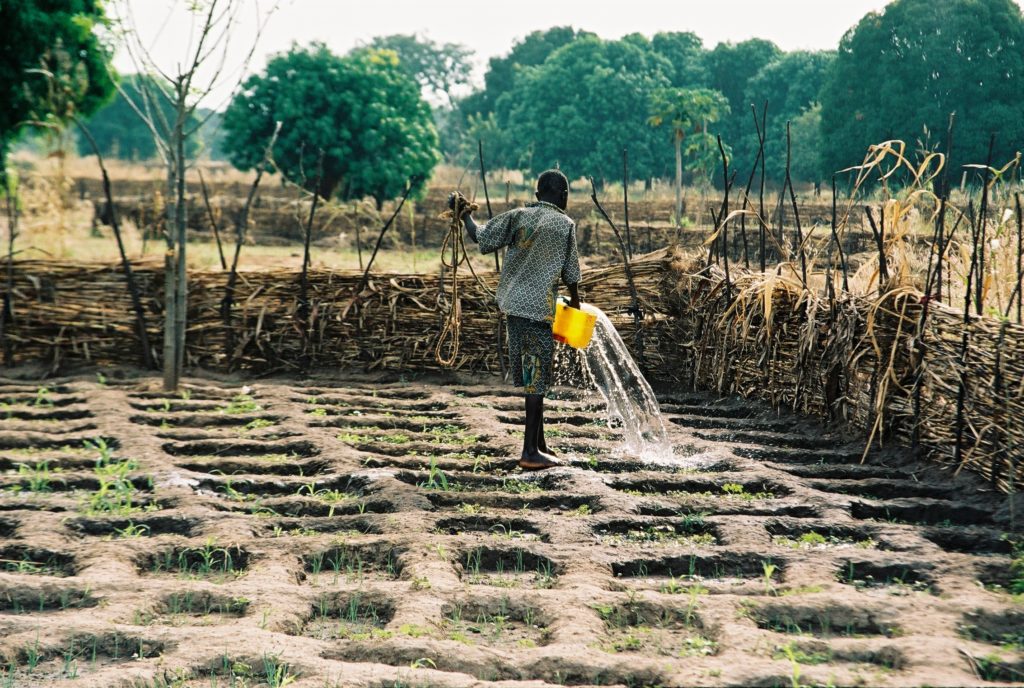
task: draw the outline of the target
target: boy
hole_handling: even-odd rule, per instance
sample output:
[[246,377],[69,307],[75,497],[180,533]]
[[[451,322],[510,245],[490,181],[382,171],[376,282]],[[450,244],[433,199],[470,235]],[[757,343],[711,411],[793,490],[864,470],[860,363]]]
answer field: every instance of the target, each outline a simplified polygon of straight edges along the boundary
[[[568,199],[568,180],[560,170],[547,170],[538,177],[536,192],[537,202],[496,216],[483,226],[477,224],[469,210],[462,215],[468,234],[484,255],[508,246],[497,293],[498,306],[507,317],[508,341],[513,383],[524,388],[526,416],[523,449],[518,465],[525,470],[539,470],[558,466],[558,461],[546,445],[543,428],[543,402],[551,381],[554,343],[552,330],[559,279],[566,284],[570,295],[570,306],[580,308],[578,285],[581,278],[574,223],[565,213]],[[448,201],[454,208],[455,194]]]

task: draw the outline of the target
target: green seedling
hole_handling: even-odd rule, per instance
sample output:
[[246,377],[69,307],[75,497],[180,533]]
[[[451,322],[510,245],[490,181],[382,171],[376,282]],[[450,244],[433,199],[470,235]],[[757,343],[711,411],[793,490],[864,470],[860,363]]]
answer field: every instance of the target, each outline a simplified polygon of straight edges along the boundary
[[[26,464],[18,464],[18,476],[26,481],[24,488],[28,491],[34,493],[46,493],[52,491],[51,483],[53,475],[60,472],[60,468],[51,469],[48,461],[40,461],[33,466]],[[23,488],[19,485],[12,491],[17,491]]]
[[220,409],[221,413],[236,415],[241,414],[253,413],[260,412],[261,408],[249,394],[238,394],[232,398],[231,402]]
[[150,534],[151,530],[148,525],[140,524],[135,524],[130,521],[123,529],[113,529],[117,539],[129,539],[147,536]]
[[766,561],[762,561],[763,576],[763,580],[766,594],[771,595],[775,593],[775,589],[773,583],[773,577],[778,567],[774,564]]
[[35,400],[33,405],[37,407],[53,407],[54,403],[50,397],[50,391],[46,386],[42,386],[37,389]]
[[425,489],[444,491],[449,491],[449,484],[446,476],[442,470],[438,467],[436,457],[432,457],[430,464],[428,476],[427,480],[422,482],[418,483],[418,487]]

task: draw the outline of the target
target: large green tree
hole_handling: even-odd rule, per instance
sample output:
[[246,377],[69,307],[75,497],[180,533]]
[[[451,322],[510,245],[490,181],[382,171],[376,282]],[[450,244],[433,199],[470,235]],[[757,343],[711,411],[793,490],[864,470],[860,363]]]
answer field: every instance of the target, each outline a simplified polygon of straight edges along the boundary
[[[768,115],[766,125],[766,176],[781,185],[784,179],[786,152],[786,123],[793,122],[792,135],[794,148],[801,144],[800,139],[809,135],[817,141],[819,137],[814,133],[809,134],[805,125],[811,120],[803,116],[820,98],[822,88],[831,70],[835,57],[835,51],[794,51],[783,55],[763,68],[748,81],[743,97],[744,109],[739,114],[745,125],[735,143],[737,166],[745,183],[750,167],[756,158],[758,143],[750,107],[752,103],[760,119],[763,104],[768,101]],[[813,150],[801,146],[803,153],[798,170],[790,170],[794,179],[805,181],[817,181],[820,177],[820,162],[809,161],[806,156]]]
[[955,111],[957,121],[950,167],[953,174],[959,174],[961,164],[985,162],[990,133],[997,133],[996,161],[1005,161],[1024,144],[1024,24],[1020,7],[1011,0],[895,0],[881,12],[870,12],[842,38],[833,70],[822,92],[821,111],[824,166],[831,172],[860,163],[869,144],[899,138],[911,145],[924,138],[925,127],[932,135],[932,144],[942,149],[949,115]]
[[422,38],[415,35],[396,34],[373,38],[367,46],[373,50],[393,50],[397,55],[401,69],[431,95],[444,96],[450,106],[454,102],[453,89],[469,84],[471,68],[470,58],[474,52],[464,46],[456,43],[438,43],[428,38]]
[[651,49],[666,58],[672,65],[670,77],[672,86],[682,88],[694,88],[708,85],[710,79],[706,53],[701,38],[692,32],[661,32],[654,35],[650,41]]
[[594,37],[583,37],[554,52],[541,66],[522,69],[512,90],[501,97],[497,105],[498,122],[508,121],[507,130],[515,145],[525,154],[521,167],[535,172],[559,164],[570,176],[591,175],[598,179],[620,179],[622,172],[622,149],[628,147],[633,178],[650,177],[666,166],[662,161],[660,136],[646,125],[650,95],[655,89],[668,86],[671,66],[664,58],[628,40],[607,41]]
[[379,204],[402,193],[409,178],[418,177],[417,187],[421,187],[438,160],[437,137],[429,106],[421,99],[419,86],[403,70],[394,51],[358,50],[344,57],[335,55],[320,43],[306,48],[296,47],[271,59],[263,73],[250,77],[230,104],[224,116],[225,148],[233,165],[248,170],[260,163],[262,152],[278,120],[283,123],[274,151],[275,162],[287,177],[313,189],[318,151],[324,150],[323,173],[319,190],[324,198],[336,194],[343,199],[373,197]]
[[720,43],[705,54],[705,61],[709,76],[708,87],[723,93],[729,102],[731,115],[722,122],[723,137],[730,141],[737,139],[742,132],[752,124],[747,114],[749,106],[744,97],[748,82],[762,69],[779,58],[783,53],[773,42],[755,37],[738,43],[726,42]]
[[[0,174],[5,167],[6,154],[10,145],[25,126],[26,120],[56,117],[60,120],[72,115],[89,115],[105,103],[115,88],[107,66],[110,56],[109,47],[103,44],[94,29],[105,20],[102,4],[97,0],[0,0]],[[82,88],[74,89],[75,102],[69,104],[74,112],[53,112],[48,99],[51,84],[46,77],[31,70],[47,69],[55,73],[58,47],[72,57],[71,65]]]
[[709,178],[708,151],[712,150],[708,125],[716,122],[729,113],[729,104],[724,95],[717,91],[704,89],[662,88],[655,91],[651,94],[649,124],[654,127],[665,127],[670,131],[675,153],[675,218],[677,226],[681,225],[682,211],[683,142],[690,136],[686,152],[695,154],[691,168],[705,178]]

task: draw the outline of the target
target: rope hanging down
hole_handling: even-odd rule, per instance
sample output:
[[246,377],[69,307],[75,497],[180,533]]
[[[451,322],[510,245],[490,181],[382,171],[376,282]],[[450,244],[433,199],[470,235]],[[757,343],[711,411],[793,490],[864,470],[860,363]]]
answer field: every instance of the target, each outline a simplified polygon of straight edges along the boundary
[[465,212],[473,212],[479,209],[479,205],[466,199],[461,193],[455,192],[455,209],[443,212],[441,217],[449,219],[449,228],[441,247],[441,260],[443,268],[450,272],[450,284],[447,289],[450,307],[444,321],[435,349],[435,360],[444,367],[453,367],[458,357],[461,337],[461,301],[459,293],[458,269],[464,262],[482,289],[493,299],[495,295],[477,275],[467,253],[464,241],[464,224],[462,217]]

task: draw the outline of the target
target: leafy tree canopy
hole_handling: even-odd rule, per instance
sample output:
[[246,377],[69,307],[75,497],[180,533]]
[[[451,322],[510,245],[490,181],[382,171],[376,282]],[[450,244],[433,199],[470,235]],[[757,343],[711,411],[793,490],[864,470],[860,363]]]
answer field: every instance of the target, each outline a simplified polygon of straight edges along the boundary
[[372,50],[392,50],[397,54],[400,66],[405,73],[419,84],[429,94],[445,96],[449,104],[453,103],[453,90],[469,83],[471,67],[469,59],[474,52],[462,45],[453,43],[439,44],[428,38],[421,38],[415,35],[396,34],[373,38],[367,47]]
[[525,153],[519,165],[535,172],[558,164],[571,176],[592,175],[596,178],[620,178],[622,148],[628,147],[633,175],[639,179],[670,167],[671,155],[663,155],[663,138],[646,125],[650,94],[655,89],[668,86],[672,65],[664,58],[630,40],[608,41],[589,36],[577,39],[553,53],[540,66],[522,68],[511,91],[499,98],[496,110],[498,124],[507,121],[507,131],[517,149]]
[[309,189],[313,186],[319,149],[324,151],[323,170],[320,192],[325,198],[335,193],[344,200],[372,196],[379,204],[402,193],[409,178],[419,176],[418,190],[438,160],[437,135],[428,105],[422,100],[417,84],[403,70],[394,51],[359,50],[340,58],[320,43],[306,48],[296,47],[271,59],[263,73],[250,77],[224,113],[225,148],[233,165],[249,170],[258,164],[278,120],[283,124],[274,152],[274,160],[286,176]]
[[509,54],[503,57],[491,57],[485,75],[485,87],[463,101],[460,108],[465,116],[476,114],[486,115],[494,111],[498,98],[513,88],[516,75],[522,68],[541,65],[555,51],[579,38],[595,34],[566,26],[552,28],[542,31],[535,31],[513,44]]
[[1020,115],[1024,102],[1024,25],[1020,7],[1010,0],[895,0],[881,12],[869,13],[841,39],[835,64],[821,96],[824,165],[829,172],[861,163],[868,145],[893,138],[944,150],[949,113],[957,113],[950,172],[957,179],[963,164],[985,162],[990,134],[998,133],[995,162],[1008,160],[1024,141],[1024,120]]
[[670,78],[673,87],[692,88],[708,85],[710,77],[705,60],[705,52],[702,41],[697,35],[691,32],[662,32],[654,35],[650,42],[651,49],[665,58],[672,64],[673,68]]
[[[65,0],[58,2],[39,0],[3,0],[0,4],[0,104],[0,170],[4,169],[3,164],[9,146],[24,127],[26,120],[53,117],[63,120],[74,114],[88,116],[105,103],[115,88],[107,67],[110,56],[110,48],[102,43],[93,29],[105,20],[101,3],[97,0]],[[44,76],[30,71],[45,68],[54,73],[58,72],[58,48],[71,58],[70,66],[77,86],[70,91],[73,100],[62,104],[63,112],[55,112],[50,96],[51,85]]]
[[[784,179],[786,151],[786,123],[792,122],[792,138],[794,149],[808,134],[820,141],[819,135],[807,131],[804,126],[796,127],[796,121],[818,101],[822,87],[828,77],[835,58],[835,51],[794,51],[783,55],[763,68],[747,82],[743,99],[743,112],[738,113],[743,119],[742,133],[736,141],[737,164],[744,182],[756,157],[758,145],[756,130],[750,108],[752,103],[760,121],[763,104],[768,102],[768,116],[766,124],[766,176],[780,185]],[[821,178],[820,163],[814,164],[804,160],[799,175],[791,165],[791,175],[799,179],[816,180]],[[800,122],[805,125],[809,120],[805,118]]]

